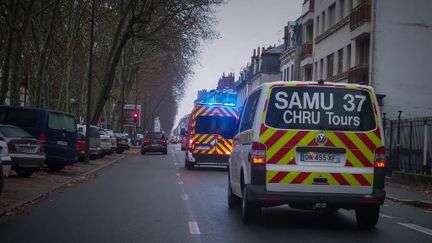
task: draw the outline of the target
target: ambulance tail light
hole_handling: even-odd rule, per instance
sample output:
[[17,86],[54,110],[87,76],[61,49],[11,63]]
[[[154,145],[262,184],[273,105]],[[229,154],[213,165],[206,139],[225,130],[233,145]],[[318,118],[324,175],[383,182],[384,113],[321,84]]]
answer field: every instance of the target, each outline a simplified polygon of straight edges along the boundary
[[385,147],[383,146],[380,147],[375,150],[375,152],[374,167],[377,168],[385,168],[386,164]]
[[250,163],[253,164],[266,164],[266,147],[264,144],[256,142],[252,142],[252,146],[250,154]]

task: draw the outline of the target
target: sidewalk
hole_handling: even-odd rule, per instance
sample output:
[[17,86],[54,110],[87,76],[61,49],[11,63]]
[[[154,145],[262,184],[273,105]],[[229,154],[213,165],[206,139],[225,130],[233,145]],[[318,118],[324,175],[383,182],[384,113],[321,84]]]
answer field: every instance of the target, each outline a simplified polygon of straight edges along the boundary
[[414,206],[432,208],[432,186],[424,185],[405,185],[394,182],[391,178],[386,178],[386,185],[385,189],[387,193],[386,198],[390,200],[410,205]]
[[[68,166],[59,172],[52,172],[45,168],[35,173],[30,178],[20,178],[12,171],[10,175],[5,181],[5,185],[1,194],[0,195],[0,215],[10,215],[28,213],[31,205],[42,199],[47,197],[50,193],[60,189],[69,187],[81,182],[88,180],[96,172],[124,158],[125,155],[113,153],[115,154],[105,156],[103,159],[91,160],[90,164],[78,163]],[[133,149],[124,152],[126,154],[133,154],[138,152]]]

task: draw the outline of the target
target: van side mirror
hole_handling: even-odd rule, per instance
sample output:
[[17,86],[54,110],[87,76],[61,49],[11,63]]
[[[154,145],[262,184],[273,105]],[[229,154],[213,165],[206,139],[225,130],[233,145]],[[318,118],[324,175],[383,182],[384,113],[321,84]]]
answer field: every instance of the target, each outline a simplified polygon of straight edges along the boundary
[[186,136],[187,134],[187,132],[185,128],[181,128],[181,132],[179,133],[183,136]]

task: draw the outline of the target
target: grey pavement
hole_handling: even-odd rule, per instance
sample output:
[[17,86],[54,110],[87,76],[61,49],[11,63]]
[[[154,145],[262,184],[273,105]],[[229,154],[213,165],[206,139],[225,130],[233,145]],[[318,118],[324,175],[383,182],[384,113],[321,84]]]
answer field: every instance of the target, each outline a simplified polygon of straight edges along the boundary
[[432,211],[388,201],[382,207],[380,221],[374,230],[361,230],[357,228],[353,211],[341,210],[333,215],[316,212],[293,210],[286,206],[264,209],[261,220],[246,226],[241,223],[239,209],[229,210],[226,203],[227,170],[219,168],[201,167],[191,171],[185,170],[183,166],[184,155],[177,146],[170,146],[168,155],[128,155],[124,160],[99,172],[96,177],[54,194],[34,206],[29,214],[0,217],[0,242],[227,242],[381,242],[432,242]]

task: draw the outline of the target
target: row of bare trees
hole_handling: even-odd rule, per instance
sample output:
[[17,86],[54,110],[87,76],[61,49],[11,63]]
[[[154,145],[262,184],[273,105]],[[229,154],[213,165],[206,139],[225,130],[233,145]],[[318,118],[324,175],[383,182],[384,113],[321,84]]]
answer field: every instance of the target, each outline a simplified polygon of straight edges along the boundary
[[[201,41],[216,37],[214,11],[225,0],[95,0],[95,25],[93,53],[94,53],[92,77],[94,81],[92,86],[91,123],[96,124],[102,120],[111,127],[118,128],[120,122],[121,104],[137,102],[143,106],[143,128],[151,127],[154,116],[160,115],[164,129],[171,129],[179,100],[184,94],[185,84],[197,59]],[[21,106],[24,93],[28,105],[39,107],[47,107],[74,113],[80,118],[86,111],[86,81],[87,77],[92,0],[0,0],[0,104],[8,103]]]

